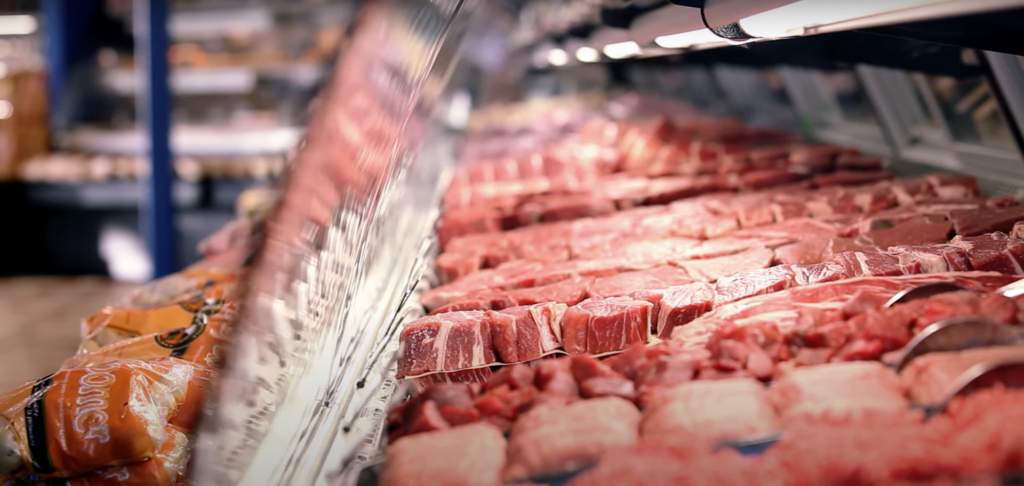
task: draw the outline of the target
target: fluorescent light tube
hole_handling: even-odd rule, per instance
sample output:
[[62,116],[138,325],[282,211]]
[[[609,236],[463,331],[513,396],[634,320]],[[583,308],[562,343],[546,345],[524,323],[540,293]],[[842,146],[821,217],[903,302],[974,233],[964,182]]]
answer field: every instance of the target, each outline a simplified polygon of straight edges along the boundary
[[655,42],[658,46],[671,49],[682,48],[688,48],[695,45],[718,42],[722,42],[725,40],[707,29],[703,29],[695,31],[662,36],[656,38]]
[[604,47],[603,52],[609,57],[613,59],[622,59],[638,55],[641,53],[641,49],[637,43],[630,41],[611,44],[609,44]]
[[803,35],[805,28],[831,24],[935,2],[940,0],[861,0],[847,1],[825,0],[802,0],[797,2],[745,18],[739,21],[740,27],[750,36],[761,38],[779,38]]
[[35,17],[28,15],[0,15],[0,36],[26,35],[35,33],[38,28],[38,22]]

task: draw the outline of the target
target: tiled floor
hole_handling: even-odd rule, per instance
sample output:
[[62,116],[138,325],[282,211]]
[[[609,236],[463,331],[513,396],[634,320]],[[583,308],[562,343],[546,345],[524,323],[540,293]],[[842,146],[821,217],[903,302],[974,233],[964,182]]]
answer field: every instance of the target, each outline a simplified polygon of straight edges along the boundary
[[96,312],[130,290],[133,286],[115,283],[103,278],[85,277],[19,277],[0,280],[0,341],[3,345],[0,355],[0,393],[5,392],[23,383],[46,375],[56,370],[63,361],[74,354],[79,344],[79,323],[81,319]]

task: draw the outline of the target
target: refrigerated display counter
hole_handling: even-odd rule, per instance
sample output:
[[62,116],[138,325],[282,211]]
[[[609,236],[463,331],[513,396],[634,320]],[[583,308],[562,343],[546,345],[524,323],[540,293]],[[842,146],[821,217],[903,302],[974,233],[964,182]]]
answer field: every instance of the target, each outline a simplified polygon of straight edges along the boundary
[[1023,411],[1020,276],[1024,274],[1021,133],[1022,48],[1009,40],[1024,4],[1012,1],[929,1],[833,5],[817,0],[513,2],[383,0],[367,2],[319,102],[248,272],[227,355],[197,435],[190,480],[198,484],[460,484],[1001,484],[1020,472],[1024,432],[1012,427]]

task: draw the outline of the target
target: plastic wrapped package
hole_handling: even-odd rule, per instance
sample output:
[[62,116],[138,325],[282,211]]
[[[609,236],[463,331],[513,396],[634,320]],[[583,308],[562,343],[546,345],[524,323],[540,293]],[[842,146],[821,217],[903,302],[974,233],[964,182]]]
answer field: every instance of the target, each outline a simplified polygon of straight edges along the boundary
[[0,397],[0,452],[0,485],[18,479],[74,477],[109,467],[125,465],[153,458],[168,440],[167,426],[172,425],[187,431],[197,423],[201,409],[203,381],[209,381],[209,371],[173,357],[150,361],[126,360],[92,367],[64,370],[22,386]]
[[237,268],[192,267],[188,269],[151,282],[133,291],[120,301],[115,303],[113,307],[129,309],[151,309],[161,307],[184,297],[190,296],[205,288],[238,281],[239,277]]
[[177,358],[211,368],[216,368],[219,364],[227,341],[231,316],[224,312],[208,315],[201,312],[196,314],[189,325],[171,330],[129,338],[94,349],[84,349],[64,363],[63,369],[98,365],[124,359],[153,359],[167,357]]
[[233,289],[221,288],[211,288],[211,298],[198,297],[156,309],[143,310],[108,307],[82,321],[80,330],[82,341],[78,354],[93,352],[104,346],[139,337],[160,334],[193,326],[198,317],[216,315],[228,319],[234,316],[237,307],[236,303],[223,301],[215,296],[224,296]]
[[16,482],[17,486],[176,486],[183,483],[191,450],[188,436],[183,430],[170,426],[166,428],[167,438],[157,453],[151,458],[138,462],[121,466],[108,467],[89,473],[65,479],[54,479],[34,481],[29,480]]

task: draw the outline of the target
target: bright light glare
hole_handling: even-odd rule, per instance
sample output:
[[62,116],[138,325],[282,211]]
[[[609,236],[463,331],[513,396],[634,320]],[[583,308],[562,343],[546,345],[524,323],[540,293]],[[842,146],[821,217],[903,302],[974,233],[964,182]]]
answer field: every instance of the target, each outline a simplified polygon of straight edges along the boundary
[[805,28],[822,25],[826,25],[934,2],[939,0],[870,0],[848,1],[822,0],[803,0],[743,19],[739,23],[744,32],[751,36],[761,38],[778,38],[802,35]]
[[617,43],[606,45],[602,51],[609,57],[613,59],[622,59],[638,55],[641,53],[641,49],[637,43],[630,41]]
[[549,51],[547,57],[548,63],[554,66],[562,66],[566,65],[569,59],[568,55],[565,50],[558,48],[554,48]]
[[13,114],[13,104],[6,100],[0,100],[0,119],[6,120],[10,118]]
[[725,41],[725,40],[707,29],[700,30],[663,36],[657,37],[654,42],[659,46],[665,48],[688,48],[695,45]]
[[588,63],[592,63],[600,61],[600,52],[593,48],[589,47],[582,47],[577,50],[575,54],[577,59],[581,62]]
[[35,17],[28,15],[5,15],[0,17],[0,35],[26,35],[35,33],[38,27],[38,22]]

